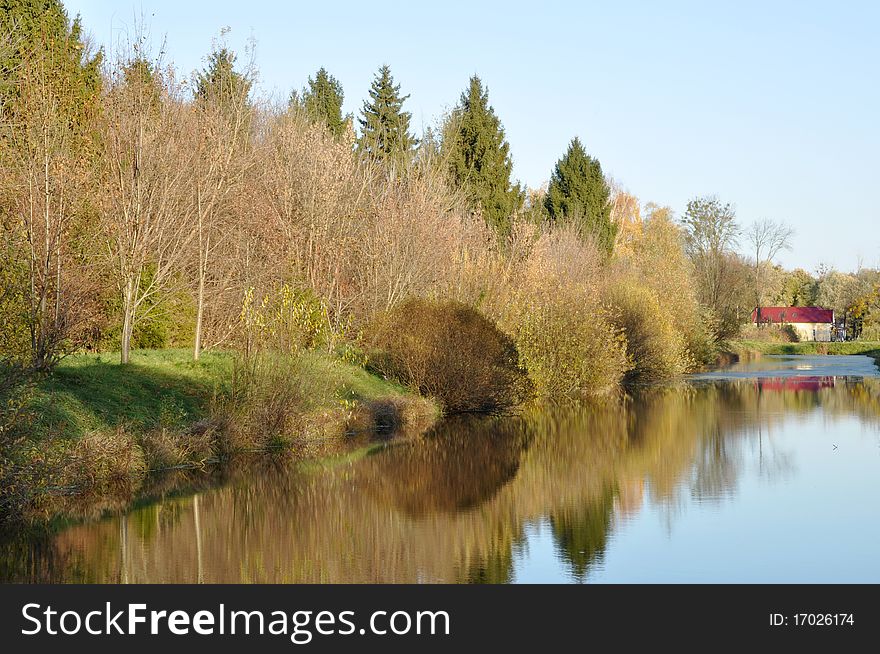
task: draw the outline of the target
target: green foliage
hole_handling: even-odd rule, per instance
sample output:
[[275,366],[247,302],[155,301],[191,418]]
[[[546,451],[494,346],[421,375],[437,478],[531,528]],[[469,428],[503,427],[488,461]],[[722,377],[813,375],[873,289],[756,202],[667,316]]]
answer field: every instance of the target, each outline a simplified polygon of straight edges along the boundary
[[748,353],[756,353],[768,355],[866,355],[877,359],[880,365],[880,341],[854,341],[822,342],[810,341],[786,343],[757,341],[751,340],[739,340],[730,342],[728,348],[732,352],[737,354]]
[[[85,47],[81,23],[79,16],[71,22],[60,0],[0,0],[0,36],[10,35],[10,47],[0,54],[0,96],[16,91],[15,71],[35,53],[44,53],[53,64],[47,68],[51,75],[66,77],[66,84],[86,107],[100,92],[101,85],[100,68],[103,56],[101,52],[90,54]],[[66,105],[67,111],[76,114],[78,105],[74,102]]]
[[517,350],[512,340],[498,329],[494,323],[469,306],[460,303],[411,299],[389,311],[374,324],[370,331],[369,343],[377,353],[371,358],[371,366],[385,375],[397,379],[424,394],[437,399],[448,413],[500,411],[526,400],[529,389],[526,378],[519,366]]
[[195,96],[199,101],[218,105],[228,111],[233,111],[241,102],[246,102],[251,89],[252,83],[249,77],[235,70],[236,54],[224,46],[213,50],[209,56],[207,66],[196,75],[196,85]]
[[539,395],[552,398],[578,398],[606,393],[616,388],[630,367],[627,357],[625,336],[614,324],[608,311],[585,302],[583,297],[562,293],[552,298],[523,295],[514,302],[505,320],[505,329],[513,335],[523,364]]
[[626,384],[657,382],[675,377],[689,370],[692,365],[683,335],[676,327],[673,316],[652,289],[638,284],[625,282],[616,285],[609,291],[609,299],[615,310],[611,322],[625,335],[627,356],[631,367],[623,378]]
[[807,272],[801,269],[796,269],[786,274],[783,284],[782,295],[779,299],[780,306],[815,306],[817,302],[819,289],[818,281],[811,275]]
[[600,249],[610,254],[614,246],[616,227],[611,220],[610,189],[604,177],[599,161],[586,153],[580,141],[576,136],[571,142],[564,156],[557,162],[551,177],[545,201],[545,206],[551,221],[557,224],[572,224],[583,239],[593,239]]
[[369,100],[364,102],[359,120],[361,131],[357,144],[361,155],[371,160],[392,164],[405,165],[409,163],[418,140],[410,133],[411,114],[402,108],[409,95],[400,96],[400,85],[395,85],[388,65],[383,65],[377,73],[369,91]]
[[519,185],[511,183],[512,163],[509,144],[505,139],[504,129],[493,108],[489,105],[488,92],[478,77],[474,76],[445,125],[443,137],[443,152],[448,162],[453,183],[463,190],[473,209],[480,211],[487,224],[495,228],[501,236],[510,234],[512,217],[523,205],[523,192]]
[[292,103],[302,106],[309,118],[313,123],[325,126],[332,135],[339,137],[344,133],[347,121],[343,116],[342,109],[344,95],[341,83],[322,67],[317,72],[314,79],[309,76],[307,87],[303,89],[301,97],[292,96]]
[[[192,344],[193,328],[195,321],[195,300],[184,288],[184,283],[169,286],[168,290],[151,294],[139,305],[132,334],[132,348],[157,349],[186,347]],[[96,332],[94,342],[88,344],[98,350],[118,350],[121,342],[121,300],[117,292],[107,299],[105,311],[108,320]],[[155,265],[147,265],[141,274],[140,286],[147,289],[152,284],[155,271]]]
[[754,304],[754,289],[750,290],[753,279],[753,269],[734,251],[740,232],[734,208],[730,204],[722,203],[714,196],[691,199],[681,221],[685,237],[685,249],[693,265],[697,297],[700,305],[712,311],[719,331],[716,335],[716,340],[721,341],[734,336],[747,318]]
[[253,289],[246,291],[241,314],[241,320],[252,346],[259,350],[267,349],[290,354],[306,349],[323,348],[332,351],[345,341],[351,326],[350,320],[337,324],[330,321],[327,304],[311,290],[305,287],[282,283],[270,292],[256,299]]

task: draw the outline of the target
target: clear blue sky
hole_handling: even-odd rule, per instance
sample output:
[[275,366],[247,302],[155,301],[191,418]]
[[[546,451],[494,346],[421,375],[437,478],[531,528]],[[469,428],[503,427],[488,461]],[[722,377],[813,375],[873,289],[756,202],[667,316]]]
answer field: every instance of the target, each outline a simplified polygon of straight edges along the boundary
[[793,250],[780,256],[782,264],[814,270],[820,261],[848,271],[857,265],[880,266],[880,205],[877,200],[880,145],[880,2],[476,2],[378,2],[376,15],[366,12],[364,2],[249,2],[162,0],[119,1],[65,0],[71,15],[79,14],[98,44],[108,45],[143,15],[155,41],[166,36],[168,57],[186,74],[201,66],[213,40],[225,25],[232,29],[226,41],[238,51],[254,36],[262,90],[284,97],[323,65],[344,84],[346,111],[358,112],[375,70],[386,62],[405,91],[416,129],[430,125],[458,99],[471,74],[479,74],[506,129],[518,178],[530,186],[541,185],[573,136],[578,135],[607,172],[644,201],[666,204],[681,213],[690,197],[712,193],[734,204],[743,224],[764,216],[789,222],[797,231]]

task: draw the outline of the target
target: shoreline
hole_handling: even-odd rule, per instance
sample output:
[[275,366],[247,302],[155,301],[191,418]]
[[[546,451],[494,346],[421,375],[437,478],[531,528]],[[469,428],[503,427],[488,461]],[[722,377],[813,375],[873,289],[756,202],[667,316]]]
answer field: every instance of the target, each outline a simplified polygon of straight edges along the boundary
[[721,350],[712,370],[735,363],[742,357],[756,358],[765,355],[812,355],[816,356],[835,355],[863,355],[873,358],[880,369],[880,342],[863,342],[855,341],[833,342],[798,342],[786,343],[751,341],[730,341]]
[[128,365],[117,364],[114,354],[75,355],[62,363],[54,374],[34,381],[23,393],[18,424],[9,436],[16,444],[13,457],[0,462],[0,525],[48,525],[59,519],[82,519],[124,509],[146,495],[160,495],[193,485],[193,477],[239,467],[239,462],[256,457],[270,464],[279,459],[309,460],[349,454],[380,439],[416,437],[428,430],[442,415],[437,403],[332,355],[311,351],[242,366],[228,353],[208,353],[197,363],[186,350],[137,351]]

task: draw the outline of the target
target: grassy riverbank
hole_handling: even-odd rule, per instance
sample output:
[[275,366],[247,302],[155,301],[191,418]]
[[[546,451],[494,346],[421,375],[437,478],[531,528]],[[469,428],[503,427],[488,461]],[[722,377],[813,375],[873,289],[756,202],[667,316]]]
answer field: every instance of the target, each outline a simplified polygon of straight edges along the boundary
[[725,350],[727,354],[736,356],[773,355],[863,355],[871,356],[880,364],[880,342],[870,341],[856,341],[823,343],[819,342],[805,342],[787,343],[752,341],[745,340],[730,342]]
[[59,506],[57,499],[69,496],[134,496],[144,479],[155,471],[201,466],[226,459],[242,452],[265,451],[288,453],[305,457],[344,451],[358,442],[358,435],[397,428],[420,433],[440,415],[437,404],[329,354],[311,351],[288,357],[274,356],[245,363],[226,353],[205,353],[199,362],[192,362],[190,350],[165,350],[135,351],[130,364],[120,366],[117,354],[79,355],[66,358],[51,375],[35,381],[20,394],[17,421],[4,435],[10,454],[0,464],[2,483],[0,514],[53,514]]

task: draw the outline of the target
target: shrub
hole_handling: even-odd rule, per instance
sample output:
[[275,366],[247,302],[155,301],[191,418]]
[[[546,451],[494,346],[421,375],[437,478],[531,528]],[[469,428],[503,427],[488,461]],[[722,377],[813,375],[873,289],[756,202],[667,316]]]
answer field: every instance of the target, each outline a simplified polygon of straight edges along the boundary
[[880,341],[880,324],[873,323],[875,324],[864,325],[858,338],[859,341],[868,342],[873,342]]
[[691,367],[691,361],[683,336],[676,328],[670,311],[662,305],[656,293],[650,288],[632,283],[619,283],[610,289],[608,296],[615,309],[612,322],[625,335],[627,356],[631,367],[624,376],[624,383],[642,383],[664,380],[682,374]]
[[629,366],[627,361],[623,334],[612,324],[608,312],[597,306],[590,306],[584,297],[560,298],[552,300],[523,296],[512,307],[506,318],[506,325],[513,335],[523,363],[539,395],[547,397],[567,397],[572,398],[606,393],[618,385]]
[[623,339],[619,330],[611,323],[609,314],[601,305],[604,255],[591,243],[582,241],[572,228],[562,228],[540,235],[535,241],[520,244],[523,251],[513,263],[507,279],[490,302],[503,330],[512,336],[519,351],[522,362],[539,395],[553,397],[578,397],[605,393],[618,385],[628,367]]
[[529,384],[519,365],[518,353],[512,339],[500,331],[493,322],[474,309],[462,303],[411,299],[382,315],[369,330],[368,342],[374,353],[370,358],[370,366],[385,376],[394,378],[426,395],[436,398],[448,413],[500,411],[524,401],[529,393]]
[[[652,294],[662,306],[664,329],[670,325],[685,349],[688,367],[692,369],[712,364],[717,357],[718,337],[723,328],[717,312],[711,309],[700,310],[696,297],[696,290],[691,264],[682,247],[683,234],[680,227],[672,221],[668,209],[655,207],[638,230],[634,230],[625,250],[620,252],[611,271],[612,278],[618,280],[609,288],[610,295],[618,294],[617,300],[624,302],[629,295],[629,304],[638,303],[637,294],[641,294],[643,308],[646,295],[635,291],[621,291],[621,285],[631,288],[639,287]],[[629,377],[641,375],[637,370]]]
[[115,485],[128,486],[148,471],[143,452],[121,427],[115,432],[96,432],[85,436],[76,442],[70,449],[64,463],[64,468],[61,474],[62,485],[74,488],[82,492],[98,492],[103,491]]
[[234,365],[230,393],[216,396],[212,402],[210,422],[200,427],[199,431],[206,431],[212,433],[214,453],[222,459],[237,451],[265,449],[289,444],[300,430],[301,417],[305,403],[304,391],[300,386],[296,361],[284,356],[260,355],[254,357],[237,359]]
[[796,331],[792,325],[769,325],[759,327],[752,325],[743,328],[740,332],[739,338],[746,341],[770,343],[792,343],[799,342],[799,337]]

